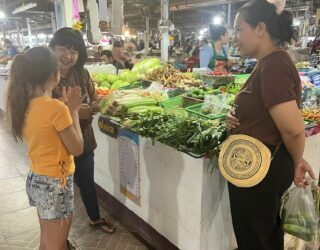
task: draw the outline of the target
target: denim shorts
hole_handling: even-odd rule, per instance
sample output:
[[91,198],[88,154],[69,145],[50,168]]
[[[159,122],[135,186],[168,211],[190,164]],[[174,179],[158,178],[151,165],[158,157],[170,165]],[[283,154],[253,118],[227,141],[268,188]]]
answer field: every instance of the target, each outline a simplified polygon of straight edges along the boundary
[[29,200],[30,206],[36,206],[40,219],[47,220],[56,220],[68,217],[73,214],[74,210],[74,198],[73,179],[73,175],[68,176],[66,179],[66,186],[64,187],[61,186],[61,182],[59,178],[53,178],[46,176],[39,175],[34,173],[30,172],[28,176],[26,186],[26,190]]

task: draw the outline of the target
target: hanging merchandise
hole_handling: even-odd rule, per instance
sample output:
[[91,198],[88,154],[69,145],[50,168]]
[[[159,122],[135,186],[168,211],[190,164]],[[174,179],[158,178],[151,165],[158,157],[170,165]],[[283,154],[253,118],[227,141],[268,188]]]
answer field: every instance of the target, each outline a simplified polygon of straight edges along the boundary
[[79,8],[79,4],[78,0],[73,0],[73,28],[74,30],[78,30],[80,31],[83,27],[83,25],[81,21],[80,20]]
[[[64,12],[65,12],[63,2],[62,0],[56,0],[55,2],[54,0],[55,11],[56,23],[57,29],[60,29],[66,26],[66,22]],[[29,44],[31,44],[30,42]]]

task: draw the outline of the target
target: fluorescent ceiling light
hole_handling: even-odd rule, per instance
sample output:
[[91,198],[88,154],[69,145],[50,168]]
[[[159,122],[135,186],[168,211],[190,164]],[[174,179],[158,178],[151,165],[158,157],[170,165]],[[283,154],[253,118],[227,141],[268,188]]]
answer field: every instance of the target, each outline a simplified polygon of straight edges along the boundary
[[12,13],[13,14],[15,14],[26,11],[27,10],[28,10],[37,6],[37,3],[29,3],[24,5],[23,5],[15,9]]
[[6,16],[4,12],[2,11],[0,11],[0,19],[4,19]]
[[213,18],[213,24],[218,25],[222,24],[223,22],[223,18],[219,16],[217,16]]
[[199,31],[201,32],[199,32],[202,37],[205,33],[205,31],[206,33],[208,29],[206,28],[203,29]]

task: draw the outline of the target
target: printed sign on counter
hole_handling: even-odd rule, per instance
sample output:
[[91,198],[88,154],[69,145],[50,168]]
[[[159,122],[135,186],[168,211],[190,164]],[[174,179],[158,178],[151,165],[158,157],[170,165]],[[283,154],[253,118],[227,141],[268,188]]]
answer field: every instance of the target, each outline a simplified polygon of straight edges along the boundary
[[139,136],[131,131],[125,130],[121,130],[118,132],[119,150],[119,154],[120,160],[119,158],[120,172],[120,189],[123,194],[138,205],[140,206],[140,176],[139,153]]

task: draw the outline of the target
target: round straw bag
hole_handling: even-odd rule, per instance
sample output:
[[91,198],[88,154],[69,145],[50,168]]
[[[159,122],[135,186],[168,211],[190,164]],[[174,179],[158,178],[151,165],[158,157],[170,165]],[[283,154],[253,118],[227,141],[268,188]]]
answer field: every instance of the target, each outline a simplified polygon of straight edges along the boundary
[[219,168],[221,173],[227,181],[238,187],[252,187],[260,183],[265,177],[269,169],[271,161],[271,153],[268,147],[258,140],[252,137],[245,135],[232,135],[223,143],[221,151],[219,157]]

